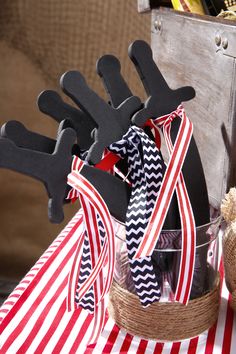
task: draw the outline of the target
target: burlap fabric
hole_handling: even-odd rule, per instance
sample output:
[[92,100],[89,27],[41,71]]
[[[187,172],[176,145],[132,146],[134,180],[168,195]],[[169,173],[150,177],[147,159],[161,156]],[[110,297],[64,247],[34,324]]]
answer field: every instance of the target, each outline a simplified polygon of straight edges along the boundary
[[150,31],[150,15],[141,15],[137,13],[137,0],[107,0],[103,1],[93,0],[42,0],[38,2],[31,0],[7,0],[1,3],[0,22],[0,38],[5,39],[13,46],[26,54],[34,64],[40,68],[47,80],[50,79],[54,85],[59,76],[65,71],[69,69],[79,68],[94,89],[100,91],[102,87],[95,72],[95,63],[97,58],[104,54],[111,53],[116,55],[121,59],[123,73],[137,95],[143,94],[139,80],[127,56],[128,45],[135,39],[144,39],[149,41]]
[[224,234],[223,241],[223,250],[224,260],[225,276],[226,282],[228,289],[232,295],[231,307],[236,311],[236,221],[233,221],[227,228]]
[[[105,92],[95,70],[95,64],[98,57],[106,53],[114,54],[120,59],[123,73],[134,93],[144,98],[143,89],[139,79],[127,55],[127,50],[129,43],[138,38],[149,41],[150,31],[150,20],[149,15],[138,15],[136,0],[105,0],[101,1],[89,0],[43,0],[39,1],[27,0],[7,0],[1,2],[0,21],[0,75],[1,79],[0,92],[0,114],[1,124],[12,119],[20,120],[30,129],[52,137],[56,136],[57,124],[39,112],[35,104],[38,93],[47,88],[58,88],[58,79],[63,72],[72,69],[79,69],[92,87],[102,96],[106,98]],[[0,219],[1,223],[0,234],[0,278],[20,278],[35,261],[75,212],[76,207],[70,206],[65,207],[66,212],[65,223],[58,226],[50,224],[47,217],[47,197],[43,185],[27,177],[16,173],[0,169]]]
[[221,208],[221,212],[227,224],[227,227],[224,233],[223,240],[223,255],[225,274],[225,278],[228,289],[232,296],[231,307],[236,311],[236,188],[231,188],[222,201]]

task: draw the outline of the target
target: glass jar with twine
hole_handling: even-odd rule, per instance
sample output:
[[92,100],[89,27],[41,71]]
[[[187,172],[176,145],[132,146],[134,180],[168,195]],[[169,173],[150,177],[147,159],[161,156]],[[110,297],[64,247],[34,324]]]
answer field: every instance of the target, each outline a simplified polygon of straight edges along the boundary
[[192,288],[188,304],[184,305],[174,301],[174,295],[177,284],[181,252],[181,230],[162,230],[160,237],[159,247],[154,250],[152,260],[155,271],[159,276],[159,280],[161,284],[161,298],[159,302],[156,302],[145,308],[141,306],[139,299],[136,293],[130,270],[125,239],[125,226],[120,224],[117,230],[116,237],[116,262],[114,279],[113,284],[110,290],[109,303],[109,314],[114,319],[118,326],[124,329],[131,334],[147,339],[165,341],[171,341],[182,340],[196,336],[203,332],[212,326],[217,319],[218,315],[220,296],[220,279],[218,269],[218,252],[219,230],[222,219],[219,210],[219,204],[211,201],[211,222],[196,228],[197,237],[196,254]]

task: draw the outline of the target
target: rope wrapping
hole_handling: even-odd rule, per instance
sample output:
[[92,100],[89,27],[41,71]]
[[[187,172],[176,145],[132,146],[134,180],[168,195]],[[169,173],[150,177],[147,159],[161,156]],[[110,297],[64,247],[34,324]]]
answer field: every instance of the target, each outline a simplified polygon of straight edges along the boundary
[[190,300],[186,307],[181,304],[176,302],[171,302],[167,303],[157,302],[144,309],[140,304],[138,297],[120,286],[114,280],[109,295],[109,307],[108,305],[109,314],[120,328],[124,329],[129,333],[147,339],[162,341],[177,341],[188,338],[195,337],[210,327],[216,322],[218,315],[220,299],[220,277],[219,274],[214,287],[209,293],[194,300]]

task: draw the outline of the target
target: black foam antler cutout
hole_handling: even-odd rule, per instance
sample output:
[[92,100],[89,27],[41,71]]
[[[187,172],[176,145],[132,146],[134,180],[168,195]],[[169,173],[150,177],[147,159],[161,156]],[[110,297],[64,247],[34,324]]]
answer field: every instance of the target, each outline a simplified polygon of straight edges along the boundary
[[49,153],[53,153],[55,148],[56,140],[50,138],[34,132],[28,130],[21,122],[17,121],[7,121],[1,128],[1,136],[10,140],[14,142],[16,146],[33,150]]
[[89,88],[83,76],[77,71],[69,71],[62,76],[61,81],[61,85],[64,92],[89,115],[92,116],[98,127],[94,135],[95,141],[89,150],[87,160],[93,164],[98,163],[102,156],[104,149],[114,142],[119,140],[128,129],[130,125],[131,116],[140,108],[141,102],[139,98],[134,96],[127,99],[117,108],[112,107],[96,94],[93,90]]
[[[109,55],[105,55],[99,59],[97,63],[97,72],[101,77],[106,90],[109,94],[110,100],[113,106],[117,106],[126,99],[132,95],[132,93],[124,79],[121,73],[121,67],[119,61],[115,56]],[[174,195],[171,202],[167,216],[165,222],[164,229],[175,229],[180,228],[180,221],[177,202],[176,195]],[[119,168],[121,167],[122,171],[126,170],[124,165],[125,161],[122,160],[118,162]],[[144,129],[148,135],[153,139],[152,134],[148,127]],[[127,205],[123,205],[123,209],[127,210]],[[163,160],[163,170],[165,170],[165,165]]]
[[0,138],[0,167],[10,169],[30,176],[43,182],[46,188],[49,197],[48,210],[49,220],[54,223],[59,223],[64,219],[63,208],[63,203],[67,186],[66,182],[68,173],[70,172],[71,162],[72,161],[71,152],[72,147],[76,138],[76,135],[73,129],[68,128],[68,129],[63,130],[59,136],[52,154],[23,148],[16,146],[11,140],[4,138]]
[[93,141],[91,134],[92,130],[97,126],[93,119],[89,115],[82,111],[64,102],[58,93],[52,90],[44,90],[38,97],[38,101],[37,101],[40,111],[54,118],[58,122],[67,119],[70,123],[72,128],[74,128],[77,134],[78,142],[81,150],[87,150],[92,145]]
[[[153,59],[151,49],[146,42],[138,40],[133,43],[129,48],[129,54],[131,59],[134,63],[146,91],[149,96],[148,100],[145,103],[145,107],[135,114],[132,119],[135,124],[140,125],[144,124],[147,118],[155,118],[170,113],[175,110],[180,103],[191,99],[195,96],[195,92],[193,88],[188,86],[173,90],[169,88],[169,87]],[[182,170],[195,218],[196,225],[198,226],[206,224],[210,221],[209,208],[209,203],[206,182],[199,152],[194,138],[192,136]],[[178,118],[172,122],[171,135],[172,142],[175,142],[178,132],[180,123],[180,119]]]
[[[57,141],[56,140],[34,132],[27,129],[21,122],[17,121],[8,121],[1,127],[0,134],[1,136],[10,140],[19,147],[47,153],[49,154],[53,153]],[[70,121],[65,120],[60,122],[57,133],[58,138],[62,131],[67,128],[71,128]],[[81,150],[78,144],[74,144],[72,148],[72,155],[80,156]]]
[[104,86],[109,97],[111,103],[113,107],[117,107],[128,98],[133,95],[127,84],[123,78],[121,74],[121,66],[119,60],[115,56],[111,55],[103,55],[97,62],[96,66],[97,72],[102,79]]
[[[98,74],[101,78],[105,89],[107,93],[109,98],[109,102],[113,107],[117,107],[128,98],[133,95],[126,82],[121,74],[121,66],[119,60],[115,56],[111,55],[104,55],[97,61],[96,65],[96,69]],[[127,160],[122,158],[117,164],[117,166],[121,172],[125,175],[128,173]]]
[[131,44],[128,51],[130,57],[134,64],[146,91],[149,97],[145,103],[143,108],[133,116],[132,121],[139,126],[143,126],[148,118],[155,118],[170,113],[176,109],[183,101],[187,101],[195,97],[195,91],[192,87],[188,86],[172,90],[168,85],[154,61],[151,48],[145,41],[138,40]]
[[[72,153],[68,153],[69,147],[66,154],[58,152],[58,148],[62,143],[66,145],[71,146],[71,142],[66,139],[62,142],[64,126],[59,128],[58,141],[46,137],[28,130],[19,122],[15,121],[11,121],[2,126],[2,132],[5,132],[5,137],[0,138],[0,167],[7,168],[30,176],[43,182],[46,188],[49,198],[48,213],[50,221],[54,223],[60,223],[63,219],[63,213],[62,209],[68,189],[66,182],[67,176],[70,171],[73,151],[77,145],[72,145]],[[130,187],[119,179],[103,171],[93,167],[84,165],[80,173],[89,180],[98,190],[106,202],[112,215],[120,221],[125,222],[126,211],[130,194]],[[17,128],[20,135],[17,137]],[[65,133],[68,134],[67,128]],[[53,155],[57,154],[58,158]]]

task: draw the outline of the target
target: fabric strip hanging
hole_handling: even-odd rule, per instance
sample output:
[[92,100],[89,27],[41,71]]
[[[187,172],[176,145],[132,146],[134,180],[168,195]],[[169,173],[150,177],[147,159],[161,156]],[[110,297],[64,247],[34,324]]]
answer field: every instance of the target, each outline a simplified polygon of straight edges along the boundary
[[[170,158],[163,180],[163,182],[143,238],[135,254],[135,259],[143,258],[152,255],[154,249],[157,242],[164,223],[165,219],[175,188],[176,190],[181,220],[182,238],[182,248],[180,268],[177,287],[175,295],[175,300],[187,305],[189,299],[193,276],[195,260],[196,233],[193,213],[185,184],[183,175],[181,171],[192,135],[193,129],[192,124],[187,116],[181,104],[176,110],[169,114],[158,118],[154,120],[155,124],[162,128]],[[179,116],[181,119],[179,130],[174,146],[173,147],[170,135],[172,120]]]
[[[83,166],[83,162],[79,158],[74,156],[72,166],[72,171],[68,176],[68,184],[78,192],[69,191],[69,195],[74,197],[79,194],[80,201],[83,209],[85,232],[78,239],[78,244],[72,268],[70,273],[68,285],[68,310],[75,310],[79,305],[88,310],[94,313],[94,327],[90,338],[89,343],[96,343],[103,327],[105,319],[105,311],[104,296],[108,293],[113,279],[115,255],[115,245],[113,223],[107,207],[104,201],[96,190],[79,172]],[[82,269],[83,249],[89,249],[89,256],[87,250],[84,256],[87,257]],[[103,278],[103,271],[107,261],[108,267],[105,281]],[[85,237],[86,232],[88,245],[84,245]],[[82,282],[80,278],[81,274],[85,275]]]
[[114,143],[109,146],[109,150],[117,154],[123,158],[127,157],[128,161],[129,176],[132,186],[132,190],[127,212],[126,217],[126,241],[131,271],[137,294],[143,306],[145,307],[160,299],[161,294],[159,280],[154,271],[150,256],[141,259],[135,260],[133,258],[141,241],[150,216],[162,182],[163,174],[162,170],[163,166],[159,151],[154,143],[144,132],[141,128],[132,126],[119,142]]

